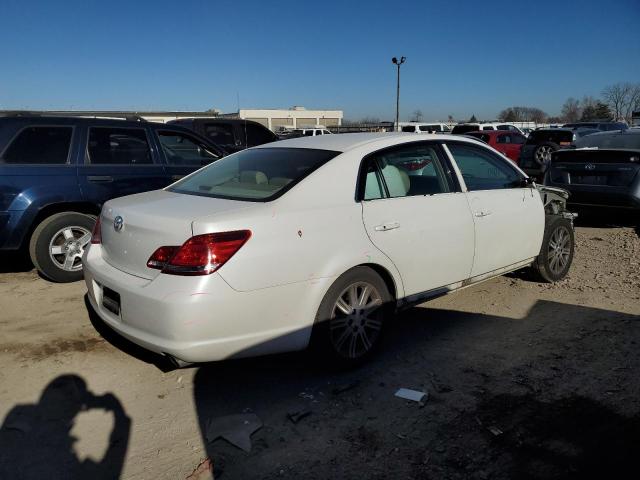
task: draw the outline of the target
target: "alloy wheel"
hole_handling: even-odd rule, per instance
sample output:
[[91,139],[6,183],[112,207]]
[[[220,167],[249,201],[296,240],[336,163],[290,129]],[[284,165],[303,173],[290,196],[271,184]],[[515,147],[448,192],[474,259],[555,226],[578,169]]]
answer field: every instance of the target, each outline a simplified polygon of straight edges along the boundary
[[91,239],[91,233],[83,227],[77,226],[68,226],[55,233],[52,238],[49,245],[49,255],[54,264],[61,269],[67,271],[77,271],[82,269],[82,257],[85,248]]
[[539,164],[544,165],[548,163],[551,159],[552,149],[550,146],[543,145],[538,148],[535,153],[535,159]]
[[372,349],[380,335],[383,322],[383,304],[381,294],[370,282],[356,282],[346,287],[338,297],[333,307],[329,325],[331,342],[336,351],[344,357],[353,359],[361,357]]
[[555,275],[559,275],[566,267],[569,261],[571,251],[570,238],[570,234],[565,226],[558,226],[553,232],[549,240],[547,257],[549,268]]

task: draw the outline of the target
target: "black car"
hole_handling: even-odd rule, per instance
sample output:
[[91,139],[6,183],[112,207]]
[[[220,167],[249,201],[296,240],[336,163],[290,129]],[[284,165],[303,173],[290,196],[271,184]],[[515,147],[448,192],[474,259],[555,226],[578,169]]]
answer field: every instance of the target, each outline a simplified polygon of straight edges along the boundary
[[631,129],[626,131],[602,132],[583,137],[575,142],[575,149],[560,150],[553,153],[544,180],[545,185],[562,188],[572,193],[568,201],[574,205],[613,207],[640,210],[640,131]]
[[572,129],[583,128],[594,129],[600,131],[609,131],[626,130],[629,128],[627,124],[622,122],[578,122],[574,123],[570,123],[563,125],[563,128],[568,128]]
[[205,137],[217,145],[221,146],[224,150],[231,153],[251,147],[279,140],[277,135],[263,125],[254,121],[235,118],[186,118],[166,122],[169,124],[179,125],[188,128]]
[[575,141],[579,138],[598,132],[596,129],[582,128],[568,129],[570,128],[548,128],[544,129],[539,129],[531,132],[521,150],[518,164],[527,174],[535,178],[541,178],[547,165],[551,158],[551,154],[559,149],[572,147]]

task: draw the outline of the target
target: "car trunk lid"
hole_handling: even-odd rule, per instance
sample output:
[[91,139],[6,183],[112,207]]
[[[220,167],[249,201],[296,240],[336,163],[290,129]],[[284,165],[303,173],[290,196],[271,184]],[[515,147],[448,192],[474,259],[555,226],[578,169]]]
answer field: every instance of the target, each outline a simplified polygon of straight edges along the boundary
[[[155,250],[162,246],[180,246],[193,236],[192,223],[200,218],[209,217],[252,206],[249,202],[236,201],[176,193],[162,190],[119,198],[106,203],[101,214],[102,232],[102,254],[105,261],[117,269],[142,278],[154,279],[161,271],[147,267],[147,261]],[[122,227],[117,229],[121,220]]]
[[629,186],[640,169],[640,151],[634,150],[610,149],[579,149],[575,150],[566,150],[554,152],[549,173],[551,181],[555,184],[576,185],[591,185],[621,187]]

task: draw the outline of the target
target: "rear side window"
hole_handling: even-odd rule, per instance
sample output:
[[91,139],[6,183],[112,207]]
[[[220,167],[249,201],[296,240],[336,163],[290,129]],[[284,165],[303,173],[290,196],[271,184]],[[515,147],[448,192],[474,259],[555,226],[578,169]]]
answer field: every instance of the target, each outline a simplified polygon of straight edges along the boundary
[[247,146],[250,147],[264,144],[269,142],[274,141],[273,133],[264,127],[253,124],[248,123],[246,126],[246,131],[247,139],[246,137]]
[[70,145],[72,134],[72,127],[36,126],[32,126],[24,129],[18,134],[5,151],[1,158],[0,163],[13,164],[66,164],[68,161]]
[[501,189],[517,188],[521,186],[523,177],[515,170],[508,165],[507,161],[485,149],[479,147],[456,144],[447,144],[448,147],[460,170],[468,190],[471,191]]
[[233,131],[233,126],[229,124],[204,124],[204,132],[205,136],[212,140],[215,144],[222,145],[234,145],[235,141]]
[[87,152],[87,163],[94,164],[117,165],[137,165],[152,164],[153,162],[145,129],[126,128],[90,127],[89,134]]
[[179,193],[249,201],[268,201],[277,197],[325,163],[340,153],[339,152],[311,149],[283,148],[260,148],[253,150],[244,150],[214,162],[205,168],[175,184],[170,190]]
[[408,126],[403,126],[401,130],[403,131],[401,132],[415,132],[415,129],[416,127],[412,125]]
[[180,132],[170,131],[158,131],[158,137],[160,142],[168,164],[175,165],[185,165],[198,166],[210,163],[210,162],[219,158],[217,154],[204,144],[193,137]]
[[601,133],[585,136],[576,141],[575,144],[576,148],[591,148],[614,149],[625,149],[640,150],[640,132],[634,133],[623,132],[625,133]]
[[477,131],[481,129],[480,128],[478,124],[472,124],[470,125],[458,125],[454,126],[451,133],[454,134],[462,134],[473,131]]
[[421,144],[410,144],[384,150],[366,157],[363,164],[364,177],[364,192],[359,196],[365,200],[372,200],[382,198],[392,198],[421,195],[430,195],[454,191],[454,185],[451,173],[439,157],[438,152],[433,145]]

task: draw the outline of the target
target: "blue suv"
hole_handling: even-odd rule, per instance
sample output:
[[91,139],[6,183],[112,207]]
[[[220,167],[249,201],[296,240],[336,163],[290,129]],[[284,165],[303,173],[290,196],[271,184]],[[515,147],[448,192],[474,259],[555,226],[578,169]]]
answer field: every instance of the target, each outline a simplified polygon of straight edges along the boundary
[[190,130],[177,126],[140,121],[63,117],[14,116],[0,118],[0,252],[28,248],[32,262],[42,275],[56,282],[70,282],[82,279],[82,254],[91,237],[92,228],[104,202],[112,198],[161,188],[226,154],[221,148]]

